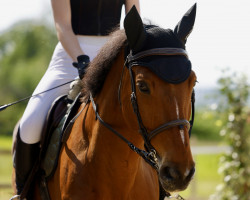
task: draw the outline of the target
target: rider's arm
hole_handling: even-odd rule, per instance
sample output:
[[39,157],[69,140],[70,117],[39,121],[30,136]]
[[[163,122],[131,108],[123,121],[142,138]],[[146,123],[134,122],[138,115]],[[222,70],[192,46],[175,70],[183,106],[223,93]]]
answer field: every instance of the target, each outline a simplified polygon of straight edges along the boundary
[[126,15],[130,9],[131,9],[133,5],[135,5],[139,13],[140,13],[140,5],[139,0],[125,0],[125,7]]
[[77,57],[84,54],[78,42],[77,38],[72,29],[71,19],[71,15],[70,0],[51,0],[54,18],[56,30],[57,32],[57,36],[62,45],[68,54],[73,60],[75,62],[77,62]]

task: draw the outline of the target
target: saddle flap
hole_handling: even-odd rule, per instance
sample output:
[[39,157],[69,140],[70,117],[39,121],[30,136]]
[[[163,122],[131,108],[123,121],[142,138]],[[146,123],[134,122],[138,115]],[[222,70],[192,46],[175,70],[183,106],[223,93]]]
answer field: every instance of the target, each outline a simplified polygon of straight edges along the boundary
[[53,175],[56,168],[60,151],[62,144],[62,138],[64,134],[65,128],[69,123],[70,121],[74,116],[81,104],[79,97],[80,99],[79,94],[78,96],[73,103],[69,103],[67,99],[67,96],[63,96],[56,99],[51,108],[49,113],[48,114],[46,125],[43,131],[44,138],[43,138],[41,158],[41,169],[44,171],[46,179],[49,179]]

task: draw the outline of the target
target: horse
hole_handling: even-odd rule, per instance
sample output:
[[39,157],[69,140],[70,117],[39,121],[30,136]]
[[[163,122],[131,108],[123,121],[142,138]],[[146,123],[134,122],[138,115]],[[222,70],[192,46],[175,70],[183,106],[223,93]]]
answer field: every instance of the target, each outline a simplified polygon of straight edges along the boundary
[[[135,7],[134,6],[126,16],[124,22],[124,30],[117,30],[111,34],[111,38],[96,57],[90,64],[82,81],[83,89],[81,93],[81,105],[74,123],[61,148],[56,171],[47,183],[48,192],[51,200],[65,199],[106,200],[115,199],[132,200],[136,199],[153,200],[160,199],[160,188],[167,192],[177,191],[186,189],[195,172],[195,164],[192,157],[189,140],[191,129],[193,124],[189,121],[193,113],[191,101],[196,80],[195,72],[191,68],[191,63],[185,49],[186,40],[194,25],[196,9],[196,3],[188,11],[177,25],[174,30],[161,28],[155,25],[144,25]],[[41,199],[39,191],[36,186],[33,199]]]

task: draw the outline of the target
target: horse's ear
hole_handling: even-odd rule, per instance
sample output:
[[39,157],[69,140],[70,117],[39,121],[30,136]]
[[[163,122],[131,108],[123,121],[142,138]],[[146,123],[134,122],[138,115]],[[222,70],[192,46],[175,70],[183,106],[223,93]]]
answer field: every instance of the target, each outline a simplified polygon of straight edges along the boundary
[[146,39],[146,32],[144,28],[142,20],[135,6],[133,6],[129,12],[127,14],[124,20],[124,26],[128,42],[131,49],[136,52],[137,51],[139,51],[143,46],[144,42]]
[[176,26],[174,30],[174,32],[181,41],[185,44],[187,39],[187,38],[192,31],[194,25],[196,14],[196,2],[185,14],[178,24]]

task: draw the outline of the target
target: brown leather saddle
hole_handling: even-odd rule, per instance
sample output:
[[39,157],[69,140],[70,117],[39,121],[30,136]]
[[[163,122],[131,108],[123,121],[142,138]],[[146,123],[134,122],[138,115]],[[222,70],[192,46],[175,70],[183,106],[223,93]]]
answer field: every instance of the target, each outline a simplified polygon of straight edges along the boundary
[[[63,141],[66,141],[68,135],[75,120],[72,120],[76,114],[81,104],[80,97],[80,92],[74,100],[75,101],[69,100],[68,95],[58,97],[53,103],[50,108],[47,115],[42,134],[40,145],[40,153],[37,159],[29,176],[26,181],[21,197],[22,198],[29,196],[29,194],[33,193],[32,186],[34,180],[38,180],[39,187],[41,195],[42,200],[50,199],[49,194],[47,188],[47,181],[54,173],[56,169],[61,147],[62,147]],[[48,158],[47,155],[52,156],[53,160],[48,162]],[[46,161],[49,165],[45,166]],[[15,143],[13,148],[15,150]]]

